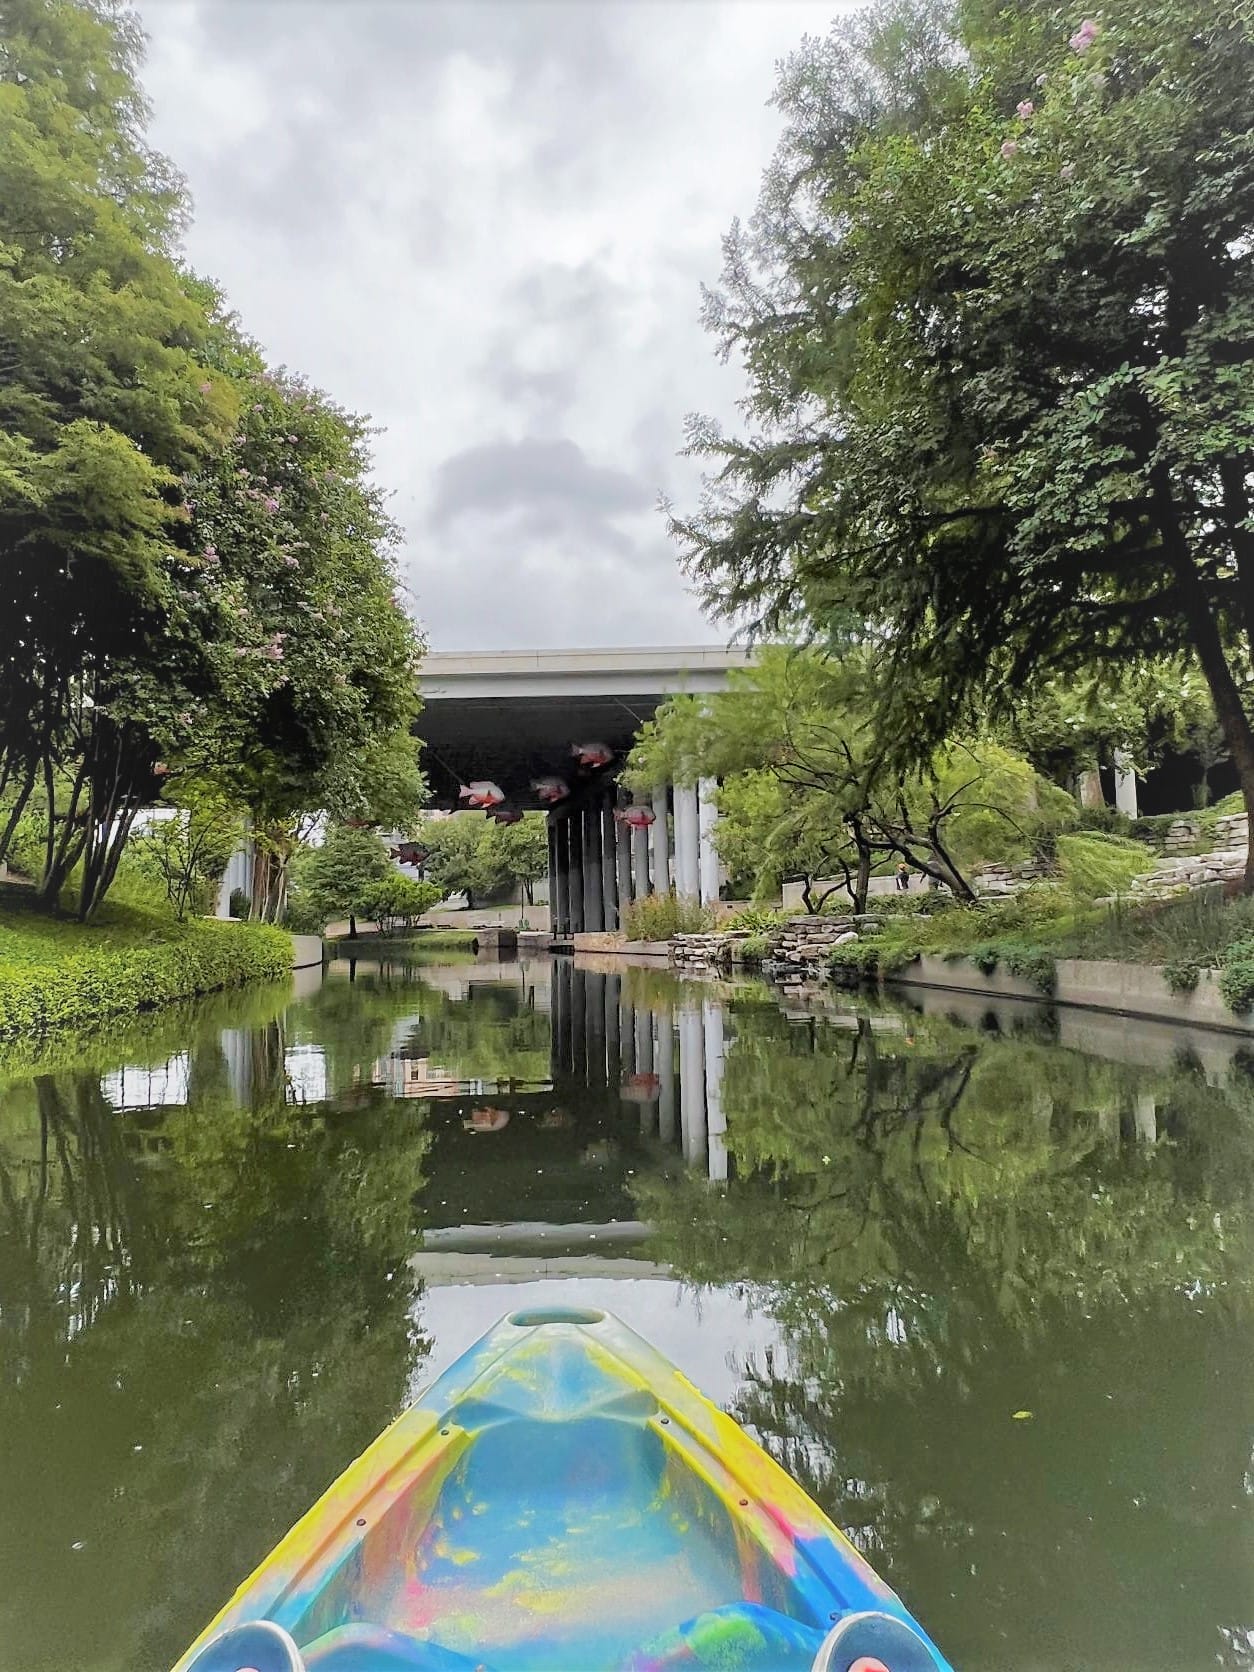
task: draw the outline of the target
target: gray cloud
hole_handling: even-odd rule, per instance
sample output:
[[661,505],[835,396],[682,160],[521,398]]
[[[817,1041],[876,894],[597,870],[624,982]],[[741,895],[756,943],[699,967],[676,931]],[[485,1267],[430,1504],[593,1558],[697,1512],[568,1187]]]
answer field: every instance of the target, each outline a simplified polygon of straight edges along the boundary
[[153,138],[187,174],[198,207],[187,250],[195,267],[214,276],[273,359],[291,365],[382,426],[376,468],[407,534],[402,568],[434,645],[448,648],[722,637],[699,617],[653,504],[660,489],[690,505],[699,486],[696,466],[678,456],[689,409],[734,421],[741,376],[718,362],[699,325],[698,281],[718,278],[721,237],[734,214],[750,211],[779,126],[767,104],[777,60],[829,22],[834,0],[380,0],[137,0],[152,43],[146,83],[154,111]]
[[516,443],[490,443],[471,448],[444,461],[438,468],[431,521],[437,527],[464,511],[507,509],[518,507],[558,507],[579,517],[597,519],[647,508],[652,500],[647,488],[622,471],[592,465],[577,444],[568,439],[551,441],[527,439]]

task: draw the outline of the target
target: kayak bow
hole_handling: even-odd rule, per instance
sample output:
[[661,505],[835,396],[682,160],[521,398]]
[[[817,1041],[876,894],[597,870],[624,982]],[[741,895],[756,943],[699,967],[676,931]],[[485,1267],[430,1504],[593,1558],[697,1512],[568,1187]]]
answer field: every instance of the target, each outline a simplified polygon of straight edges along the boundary
[[869,1564],[788,1475],[670,1364],[615,1317],[591,1310],[555,1309],[512,1313],[463,1355],[351,1466],[265,1560],[177,1666],[174,1672],[665,1672],[668,1668],[736,1672],[950,1672],[948,1665]]

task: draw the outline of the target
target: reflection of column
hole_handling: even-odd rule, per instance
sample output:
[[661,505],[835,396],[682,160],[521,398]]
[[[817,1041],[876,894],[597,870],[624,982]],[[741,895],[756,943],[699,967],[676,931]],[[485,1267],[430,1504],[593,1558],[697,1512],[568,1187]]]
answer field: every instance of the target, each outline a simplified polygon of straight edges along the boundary
[[701,779],[698,786],[699,867],[700,897],[703,903],[717,902],[719,895],[719,860],[713,838],[718,815],[714,801],[717,785],[716,779]]
[[1131,765],[1130,759],[1126,751],[1115,749],[1114,757],[1115,802],[1117,809],[1128,817],[1134,819],[1138,817],[1138,805],[1136,777]]
[[627,841],[625,827],[616,823],[616,887],[619,912],[619,929],[626,928],[626,912],[631,900],[630,852]]
[[581,815],[577,810],[563,814],[562,824],[567,862],[567,889],[568,933],[572,934],[582,932],[584,925],[584,900],[583,855],[581,828]]
[[634,897],[638,899],[646,897],[650,890],[649,861],[649,826],[639,828],[633,828],[630,834],[631,886]]
[[721,1093],[724,1068],[724,1024],[723,1011],[717,1003],[705,999],[703,1006],[705,1069],[705,1087],[708,1139],[708,1175],[711,1180],[724,1182],[727,1178],[726,1121],[722,1106]]
[[1137,1140],[1153,1144],[1157,1142],[1157,1125],[1156,1096],[1151,1092],[1137,1092],[1135,1102],[1135,1128]]
[[621,1045],[620,1070],[620,1080],[626,1080],[636,1071],[635,1051],[634,1011],[620,985],[620,1000],[619,1021]]
[[570,977],[571,983],[570,999],[571,1005],[571,1072],[578,1079],[587,1080],[586,973],[572,964]]
[[614,816],[614,805],[612,797],[608,793],[602,800],[600,806],[602,864],[602,900],[604,928],[612,931],[620,926],[617,895],[616,854],[619,839],[618,826]]
[[223,1029],[221,1036],[221,1049],[226,1062],[228,1079],[234,1104],[238,1107],[247,1107],[251,1100],[251,1054],[248,1032],[238,1029]]
[[675,886],[677,894],[692,899],[699,898],[700,890],[698,807],[696,787],[689,785],[676,785],[674,790],[675,810]]
[[605,979],[604,1004],[605,1044],[608,1082],[612,1090],[617,1086],[620,1076],[620,1021],[619,1014],[621,979],[618,975],[607,975]]
[[651,830],[653,853],[653,886],[658,893],[665,893],[671,888],[670,863],[669,794],[667,785],[661,785],[654,788],[652,800],[655,820]]
[[673,1141],[675,1121],[674,1037],[672,1013],[668,1006],[659,1010],[656,1058],[656,1071],[659,1077],[659,1137],[666,1145]]
[[679,1013],[680,1071],[680,1115],[683,1155],[691,1165],[703,1162],[706,1154],[705,1087],[702,1014],[699,1006],[685,1005]]
[[587,1078],[589,1086],[599,1088],[605,1087],[607,1069],[605,1015],[605,976],[597,972],[588,972],[585,978],[585,1026],[587,1038]]
[[584,806],[579,816],[581,825],[584,881],[584,930],[591,933],[600,932],[605,928],[602,896],[601,831],[600,809],[594,802]]
[[[641,1006],[635,1010],[635,1028],[634,1032],[636,1073],[640,1075],[651,1075],[654,1071],[653,1018],[651,1011],[647,1007]],[[654,1111],[653,1101],[643,1101],[640,1106],[640,1127],[642,1134],[647,1134],[652,1130]]]

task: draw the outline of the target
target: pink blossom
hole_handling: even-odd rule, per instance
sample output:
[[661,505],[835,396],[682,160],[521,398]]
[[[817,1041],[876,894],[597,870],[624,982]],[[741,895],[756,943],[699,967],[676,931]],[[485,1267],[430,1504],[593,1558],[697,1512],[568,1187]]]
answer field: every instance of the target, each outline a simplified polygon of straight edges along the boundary
[[205,561],[214,564],[220,561],[215,545],[209,545],[204,548],[203,556]]
[[263,497],[262,502],[263,506],[268,513],[273,514],[277,512],[279,508],[279,500],[277,496],[273,495]]
[[1094,19],[1085,18],[1079,28],[1069,40],[1069,44],[1073,51],[1079,54],[1085,53],[1091,47],[1100,31],[1099,26]]
[[212,391],[212,383],[209,381],[204,381],[199,386],[199,392],[206,395]]
[[1060,172],[1060,177],[1065,181],[1069,181],[1074,177],[1075,171],[1075,167],[1074,163],[1069,162],[1062,165]]
[[1010,159],[1017,155],[1020,148],[1018,143],[1013,140],[1007,140],[1000,146],[1000,154],[1003,159]]
[[287,443],[294,445],[298,443],[298,436],[291,434],[286,437]]
[[1016,109],[1016,113],[1020,119],[1025,120],[1031,117],[1034,113],[1035,107],[1033,101],[1029,99],[1018,102]]
[[299,559],[295,556],[291,554],[286,554],[284,558],[285,565],[290,568],[294,569],[299,567]]

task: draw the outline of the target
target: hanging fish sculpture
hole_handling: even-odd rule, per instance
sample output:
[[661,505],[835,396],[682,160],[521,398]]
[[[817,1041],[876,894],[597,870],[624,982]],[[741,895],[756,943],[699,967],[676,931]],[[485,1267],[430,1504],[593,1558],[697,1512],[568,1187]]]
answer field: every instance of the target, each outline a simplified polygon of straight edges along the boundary
[[484,815],[498,825],[513,825],[521,822],[523,818],[522,812],[516,809],[501,807],[487,807]]
[[459,799],[467,801],[469,807],[486,809],[495,806],[504,801],[505,797],[503,790],[492,781],[477,780],[459,787]]
[[554,776],[538,778],[532,781],[532,788],[538,800],[546,804],[554,804],[569,797],[570,787],[566,780],[559,777]]
[[490,1107],[481,1107],[471,1110],[468,1118],[464,1118],[462,1124],[464,1130],[476,1133],[485,1132],[495,1132],[501,1130],[509,1123],[510,1115],[508,1110]]
[[425,863],[427,856],[427,851],[415,843],[406,842],[390,848],[389,852],[392,859],[401,865],[412,866],[420,866]]
[[650,809],[639,806],[632,806],[627,808],[616,810],[615,818],[633,830],[645,830],[655,822],[655,815]]
[[606,766],[614,757],[614,751],[604,744],[597,742],[572,744],[571,750],[579,767],[585,769],[596,769]]

